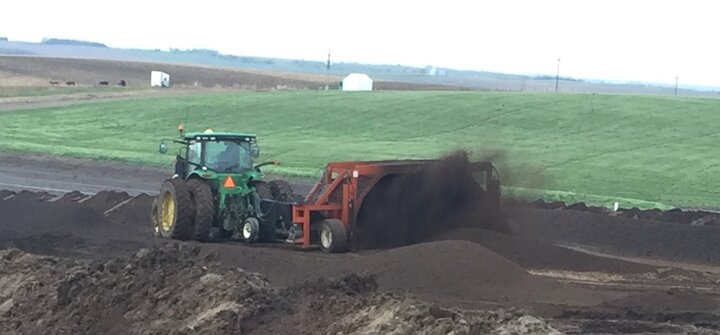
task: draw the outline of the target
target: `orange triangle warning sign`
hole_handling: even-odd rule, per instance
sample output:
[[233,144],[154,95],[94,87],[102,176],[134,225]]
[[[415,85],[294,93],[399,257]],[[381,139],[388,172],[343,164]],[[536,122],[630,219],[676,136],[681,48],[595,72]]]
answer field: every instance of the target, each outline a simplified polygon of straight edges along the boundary
[[234,181],[231,176],[227,176],[223,184],[224,187],[227,188],[233,188],[236,186],[234,182]]

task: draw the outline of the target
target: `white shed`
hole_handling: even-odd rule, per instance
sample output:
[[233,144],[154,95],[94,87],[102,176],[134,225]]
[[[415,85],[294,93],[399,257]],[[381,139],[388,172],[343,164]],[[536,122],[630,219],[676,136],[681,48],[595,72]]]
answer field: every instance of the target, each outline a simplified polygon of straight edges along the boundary
[[373,91],[373,80],[366,74],[356,73],[352,73],[344,78],[342,82],[342,91]]
[[170,85],[170,77],[167,73],[159,71],[151,71],[151,87],[169,87]]

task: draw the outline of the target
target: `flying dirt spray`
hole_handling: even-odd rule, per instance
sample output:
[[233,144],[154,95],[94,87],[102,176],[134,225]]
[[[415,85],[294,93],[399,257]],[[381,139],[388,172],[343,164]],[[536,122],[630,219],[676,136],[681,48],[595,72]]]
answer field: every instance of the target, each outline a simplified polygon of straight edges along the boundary
[[495,181],[479,180],[472,166],[468,152],[458,151],[447,155],[415,173],[388,177],[379,182],[366,197],[358,215],[358,229],[353,246],[359,249],[396,247],[420,242],[451,229],[463,227],[476,227],[502,231],[506,230],[497,212],[497,197],[487,193]]

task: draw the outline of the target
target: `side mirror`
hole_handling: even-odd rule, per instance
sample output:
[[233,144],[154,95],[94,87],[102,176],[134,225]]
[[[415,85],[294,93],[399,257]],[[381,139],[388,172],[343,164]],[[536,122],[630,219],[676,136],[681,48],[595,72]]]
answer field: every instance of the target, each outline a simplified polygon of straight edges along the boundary
[[260,150],[256,143],[251,146],[251,156],[254,158],[258,158],[260,154]]
[[162,142],[161,142],[159,146],[159,150],[158,151],[163,154],[165,154],[168,150],[168,148],[166,144]]

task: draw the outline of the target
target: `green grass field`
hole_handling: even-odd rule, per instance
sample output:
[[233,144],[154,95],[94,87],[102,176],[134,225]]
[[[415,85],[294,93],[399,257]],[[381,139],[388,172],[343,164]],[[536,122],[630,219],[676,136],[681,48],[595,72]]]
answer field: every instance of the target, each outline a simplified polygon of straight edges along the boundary
[[219,131],[239,130],[257,132],[264,160],[276,159],[284,163],[272,172],[298,176],[315,176],[326,161],[356,159],[433,158],[451,150],[468,149],[478,157],[492,155],[500,167],[507,193],[608,205],[617,200],[621,206],[661,207],[676,206],[720,208],[720,160],[717,156],[720,139],[720,99],[649,96],[456,92],[421,92],[415,91],[358,93],[300,91],[261,93],[227,93],[185,97],[162,97],[0,113],[0,125],[4,138],[0,145],[4,149],[168,165],[174,157],[157,153],[158,139],[177,137],[176,124],[183,122],[188,130],[202,130],[207,126]]

